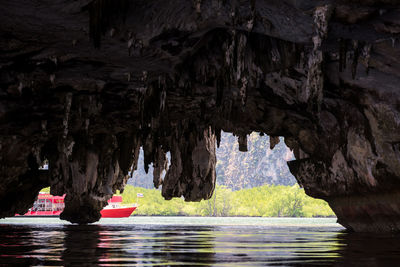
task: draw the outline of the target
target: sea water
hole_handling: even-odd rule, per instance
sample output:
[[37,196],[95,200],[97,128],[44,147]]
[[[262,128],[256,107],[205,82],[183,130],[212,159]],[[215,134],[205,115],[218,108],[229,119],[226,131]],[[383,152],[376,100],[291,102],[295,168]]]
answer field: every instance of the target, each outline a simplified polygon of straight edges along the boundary
[[0,265],[63,266],[75,265],[120,266],[268,266],[303,266],[308,265],[319,266],[324,265],[347,266],[394,266],[400,261],[400,240],[398,236],[388,235],[374,235],[348,233],[332,218],[281,218],[217,217],[146,217],[134,216],[129,218],[113,219],[102,219],[97,223],[89,225],[76,225],[54,218],[12,218],[0,220]]

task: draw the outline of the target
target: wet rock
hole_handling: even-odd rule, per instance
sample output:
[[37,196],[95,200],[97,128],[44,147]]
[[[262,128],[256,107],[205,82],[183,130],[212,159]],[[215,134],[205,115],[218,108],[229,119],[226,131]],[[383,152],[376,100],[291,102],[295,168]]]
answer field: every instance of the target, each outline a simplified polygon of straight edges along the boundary
[[168,170],[163,181],[162,194],[165,199],[170,199],[173,197],[184,197],[186,201],[199,201],[203,199],[209,199],[214,191],[216,179],[215,168],[216,163],[215,146],[215,136],[209,128],[199,133],[195,132],[187,133],[178,133],[178,138],[172,140],[171,153],[171,165]]
[[270,148],[271,150],[275,148],[274,147],[280,142],[279,136],[270,136]]

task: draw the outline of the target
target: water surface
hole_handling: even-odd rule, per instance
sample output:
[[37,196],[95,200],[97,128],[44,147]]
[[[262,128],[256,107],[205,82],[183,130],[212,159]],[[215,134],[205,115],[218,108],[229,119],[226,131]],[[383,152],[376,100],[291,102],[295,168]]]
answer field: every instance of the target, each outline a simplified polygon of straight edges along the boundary
[[96,224],[83,226],[69,224],[56,218],[13,218],[0,220],[0,265],[32,265],[47,266],[68,265],[131,266],[172,266],[176,265],[197,266],[297,266],[313,265],[356,266],[388,266],[396,264],[400,259],[400,239],[396,236],[386,235],[374,236],[346,233],[340,225],[336,224],[334,218],[325,219],[289,218],[215,218],[193,217],[134,217],[120,219],[103,219]]

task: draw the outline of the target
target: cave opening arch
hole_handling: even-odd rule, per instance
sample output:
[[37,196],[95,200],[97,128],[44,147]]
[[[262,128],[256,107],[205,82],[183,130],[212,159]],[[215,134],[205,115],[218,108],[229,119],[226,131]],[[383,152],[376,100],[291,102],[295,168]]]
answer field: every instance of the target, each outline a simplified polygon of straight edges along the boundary
[[[1,47],[0,138],[0,216],[12,216],[29,208],[39,187],[50,185],[55,194],[67,193],[68,202],[64,218],[77,222],[91,222],[99,218],[99,211],[114,191],[123,188],[131,165],[136,165],[139,147],[144,146],[146,166],[152,162],[157,170],[165,170],[165,153],[170,151],[172,163],[165,178],[169,186],[163,187],[165,198],[185,196],[189,201],[209,198],[215,183],[215,147],[223,130],[238,135],[243,150],[247,134],[256,131],[285,138],[285,142],[294,152],[296,160],[289,162],[290,170],[309,195],[327,200],[345,227],[357,231],[400,231],[400,221],[399,106],[398,23],[399,11],[396,1],[373,0],[355,5],[332,0],[326,3],[301,1],[216,1],[205,1],[197,7],[190,1],[180,2],[177,9],[177,1],[147,1],[145,6],[136,1],[128,9],[125,1],[105,1],[108,5],[101,5],[99,1],[68,1],[50,2],[33,0],[28,3],[23,1],[5,1],[0,12]],[[37,170],[44,159],[49,159],[49,170]],[[123,23],[113,17],[113,11],[126,17]],[[55,20],[45,14],[51,14],[60,18]],[[79,210],[88,214],[81,217]],[[161,180],[156,175],[155,184]]]

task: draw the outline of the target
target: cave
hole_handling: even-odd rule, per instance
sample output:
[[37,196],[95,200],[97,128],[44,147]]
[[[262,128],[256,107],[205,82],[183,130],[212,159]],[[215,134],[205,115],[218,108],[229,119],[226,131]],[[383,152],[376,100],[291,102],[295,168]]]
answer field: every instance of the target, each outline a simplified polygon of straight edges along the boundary
[[[66,207],[60,218],[76,223],[90,223],[99,220],[101,210],[116,190],[123,190],[131,171],[136,170],[140,146],[144,151],[144,169],[153,164],[154,187],[162,186],[163,198],[184,197],[188,202],[211,198],[215,185],[216,148],[219,144],[222,130],[237,135],[240,151],[247,151],[247,136],[254,131],[270,135],[272,148],[282,135],[286,145],[294,152],[295,160],[288,162],[290,170],[307,194],[327,201],[337,216],[338,222],[351,231],[366,232],[391,232],[400,230],[400,8],[398,0],[319,0],[315,1],[305,0],[194,0],[190,1],[122,0],[3,0],[0,14],[0,218],[27,212],[41,188],[49,186],[53,195],[66,194]],[[171,154],[170,167],[166,159],[166,152]],[[50,167],[46,170],[40,168],[46,161]]]

